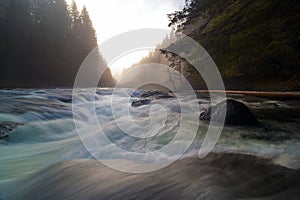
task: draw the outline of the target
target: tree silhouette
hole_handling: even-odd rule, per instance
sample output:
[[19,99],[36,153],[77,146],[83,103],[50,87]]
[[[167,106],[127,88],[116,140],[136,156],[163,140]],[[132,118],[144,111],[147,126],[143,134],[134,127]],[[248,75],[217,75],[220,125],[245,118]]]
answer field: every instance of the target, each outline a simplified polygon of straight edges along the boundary
[[[0,0],[0,72],[1,76],[0,81],[0,87],[43,87],[72,86],[78,70],[82,62],[89,52],[97,46],[97,39],[95,30],[85,6],[80,14],[74,0],[69,8],[65,0]],[[106,79],[109,84],[99,83],[110,87],[113,83],[113,79],[108,68],[106,74]],[[99,59],[99,66],[108,67],[103,59]]]
[[84,6],[81,12],[80,16],[82,21],[81,27],[80,31],[81,30],[80,34],[81,38],[80,37],[81,42],[83,45],[83,51],[89,52],[90,51],[96,46],[97,46],[97,40],[96,33],[91,20],[88,12],[85,6]]

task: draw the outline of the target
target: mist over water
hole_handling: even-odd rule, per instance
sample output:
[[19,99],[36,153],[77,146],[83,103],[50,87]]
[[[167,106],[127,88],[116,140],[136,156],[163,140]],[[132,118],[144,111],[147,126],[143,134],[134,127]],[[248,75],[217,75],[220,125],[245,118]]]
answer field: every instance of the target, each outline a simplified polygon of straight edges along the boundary
[[[110,145],[115,145],[129,152],[157,151],[170,142],[176,133],[180,120],[181,110],[178,104],[178,99],[158,99],[147,105],[136,108],[131,107],[131,103],[141,91],[136,91],[132,89],[116,89],[113,100],[117,102],[118,118],[114,116],[110,108],[112,89],[99,88],[94,95],[90,89],[83,89],[76,94],[78,99],[84,100],[73,105],[78,108],[82,120],[80,124],[91,127],[82,137],[93,139],[97,138],[94,130],[98,128],[93,121],[89,121],[92,111],[88,109],[89,105],[96,105],[95,109],[97,118],[101,123],[101,127],[112,144],[105,146],[98,145],[95,149],[86,149],[79,138],[73,119],[72,107],[72,89],[56,89],[32,90],[28,89],[0,90],[0,123],[13,124],[13,129],[6,139],[0,140],[0,196],[5,199],[154,199],[240,199],[246,197],[250,199],[283,199],[288,195],[289,199],[297,199],[297,192],[300,187],[299,179],[300,155],[300,119],[298,114],[300,110],[300,101],[281,101],[235,95],[230,97],[243,102],[251,109],[263,126],[262,128],[240,127],[226,127],[212,153],[200,160],[197,155],[209,124],[200,121],[198,132],[191,146],[180,159],[173,164],[163,169],[145,174],[132,174],[119,172],[104,165],[94,159],[90,152],[112,162],[122,165],[137,162],[133,155],[112,153]],[[159,128],[162,123],[157,113],[152,120],[149,116],[149,110],[156,105],[162,105],[165,113],[168,117],[163,126],[154,137],[144,138],[131,137],[139,134],[140,129],[133,127],[127,127],[133,135],[124,134],[116,124],[129,125],[130,119],[142,127],[150,123],[156,123]],[[138,162],[151,163],[165,162],[175,156],[162,153],[158,153],[154,160],[138,160]],[[200,109],[207,108],[210,104],[209,98],[202,95],[198,98]],[[178,96],[187,107],[192,100],[187,93]],[[147,134],[151,135],[152,129],[146,129]],[[160,110],[151,110],[160,114]],[[83,101],[88,106],[81,106]],[[130,106],[130,114],[126,111]],[[130,100],[125,97],[132,96]]]

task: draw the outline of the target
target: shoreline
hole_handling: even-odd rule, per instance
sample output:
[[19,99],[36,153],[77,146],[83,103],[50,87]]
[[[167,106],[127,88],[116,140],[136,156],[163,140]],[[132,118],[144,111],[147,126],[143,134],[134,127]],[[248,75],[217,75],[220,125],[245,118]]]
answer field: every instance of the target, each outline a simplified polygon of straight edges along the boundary
[[220,90],[193,90],[197,93],[222,93],[238,95],[245,95],[259,97],[278,98],[290,98],[288,99],[295,98],[300,99],[300,92],[286,92],[276,91],[272,92],[268,91],[248,91],[230,90],[224,90],[226,91]]
[[[258,97],[275,98],[284,98],[293,99],[291,98],[297,99],[299,98],[300,100],[300,91],[258,91],[240,90],[194,90],[195,93],[206,93],[204,94],[211,93],[224,93],[232,95],[245,95]],[[30,88],[24,87],[25,88],[20,87],[12,88],[1,88],[0,86],[0,90],[16,90],[20,89],[23,90],[30,89],[34,90],[51,89],[74,89],[71,87],[34,87]],[[100,88],[104,88],[108,89],[109,88],[113,89],[115,87],[97,87]]]

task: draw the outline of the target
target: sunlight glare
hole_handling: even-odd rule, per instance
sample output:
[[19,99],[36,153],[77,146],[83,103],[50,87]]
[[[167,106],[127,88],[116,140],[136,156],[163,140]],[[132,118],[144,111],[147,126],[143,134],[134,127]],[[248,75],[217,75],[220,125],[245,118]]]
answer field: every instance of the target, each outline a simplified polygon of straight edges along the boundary
[[[84,4],[87,8],[97,33],[98,41],[101,50],[101,43],[119,34],[136,29],[145,28],[159,28],[168,29],[168,21],[167,14],[172,13],[184,5],[185,0],[154,0],[150,1],[146,0],[111,0],[107,1],[101,0],[76,0],[77,6],[80,11]],[[121,73],[124,69],[129,67],[147,55],[145,51],[137,52],[123,57],[111,66],[110,66],[113,76],[116,76]],[[70,6],[72,0],[67,0],[67,2]],[[121,59],[125,63],[120,63]]]
[[112,72],[114,72],[114,78],[119,79],[124,70],[130,68],[132,64],[139,62],[142,58],[148,55],[149,51],[150,50],[137,50],[139,51],[134,51],[126,54],[117,59],[109,65]]

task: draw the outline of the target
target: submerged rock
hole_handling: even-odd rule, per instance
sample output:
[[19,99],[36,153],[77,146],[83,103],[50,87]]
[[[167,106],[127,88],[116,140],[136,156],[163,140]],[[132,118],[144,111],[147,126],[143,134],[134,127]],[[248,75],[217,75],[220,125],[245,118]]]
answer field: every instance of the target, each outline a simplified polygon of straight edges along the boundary
[[144,105],[150,104],[153,100],[162,99],[170,98],[174,98],[174,96],[170,95],[167,93],[160,91],[144,91],[138,95],[139,99],[140,97],[141,99],[133,101],[131,105],[134,107],[138,107]]
[[224,124],[226,125],[233,126],[259,126],[260,124],[256,117],[253,114],[246,105],[241,102],[230,99],[221,102],[214,106],[209,108],[201,113],[200,116],[200,120],[206,121],[210,121],[212,119],[212,115],[215,115],[214,121],[217,122],[222,122],[223,112],[227,105],[225,120]]
[[9,132],[13,131],[15,127],[16,128],[19,124],[20,125],[19,123],[11,122],[0,122],[0,139],[3,139],[8,137],[9,136]]
[[0,130],[0,139],[2,139],[8,137],[8,132],[1,132]]

